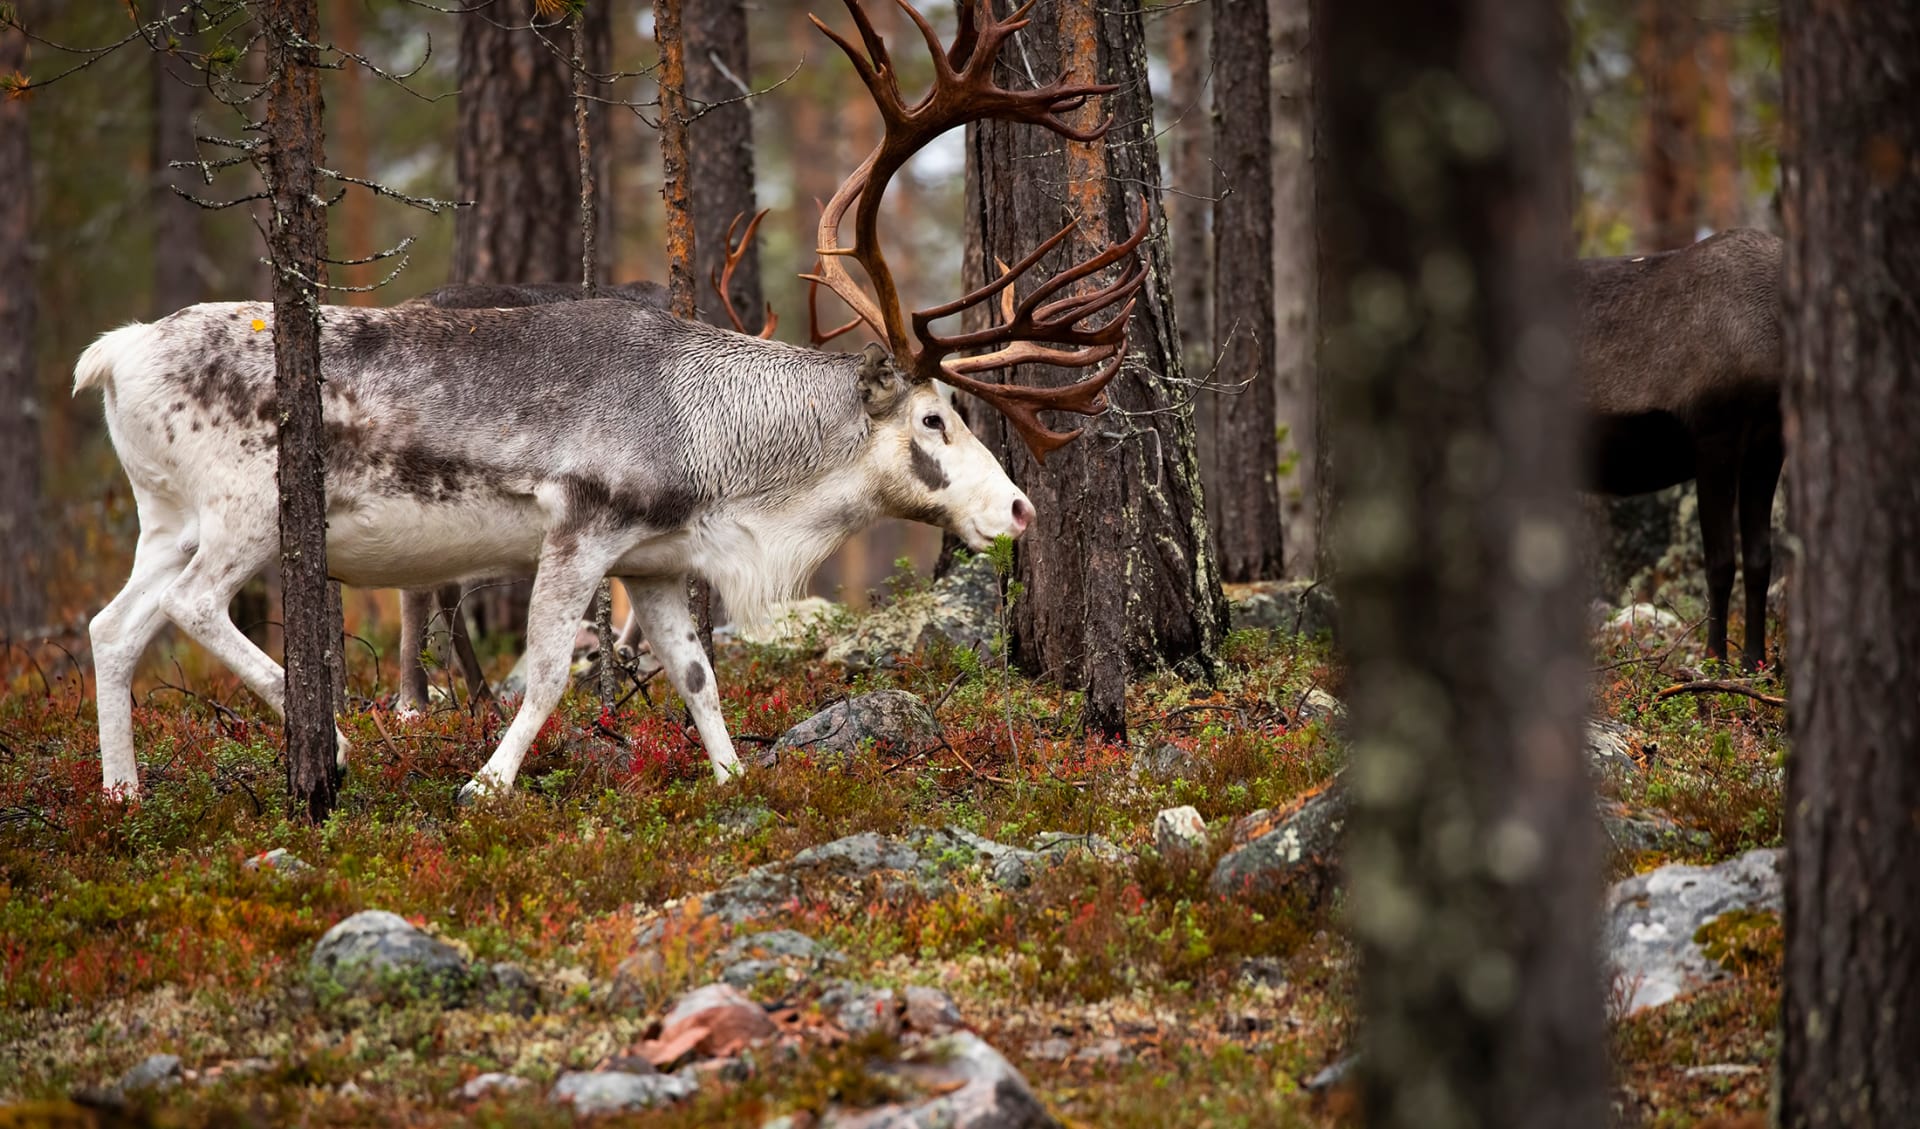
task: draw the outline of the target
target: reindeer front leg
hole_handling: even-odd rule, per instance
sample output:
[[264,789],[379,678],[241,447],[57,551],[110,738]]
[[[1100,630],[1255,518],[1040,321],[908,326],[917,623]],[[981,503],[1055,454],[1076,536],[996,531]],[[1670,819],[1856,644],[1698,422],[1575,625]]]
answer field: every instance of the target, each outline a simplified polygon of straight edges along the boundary
[[724,784],[744,772],[732,745],[721,711],[714,676],[691,617],[685,578],[625,580],[634,615],[670,681],[692,715],[717,779]]
[[461,789],[459,801],[465,804],[485,794],[509,791],[527,753],[567,686],[577,626],[599,581],[619,555],[619,550],[580,539],[550,540],[543,546],[530,598],[525,656],[526,693],[500,746],[475,778]]

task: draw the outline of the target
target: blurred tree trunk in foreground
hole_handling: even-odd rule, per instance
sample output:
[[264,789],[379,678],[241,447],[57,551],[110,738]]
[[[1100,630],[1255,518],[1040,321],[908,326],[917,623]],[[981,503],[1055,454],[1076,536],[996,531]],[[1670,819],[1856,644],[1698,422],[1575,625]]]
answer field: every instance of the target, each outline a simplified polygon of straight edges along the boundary
[[1283,553],[1278,482],[1279,454],[1275,431],[1274,183],[1270,107],[1268,0],[1215,0],[1212,15],[1215,239],[1212,344],[1217,367],[1211,382],[1225,390],[1212,395],[1217,424],[1211,441],[1201,451],[1209,510],[1223,580],[1244,581],[1277,578],[1282,572]]
[[1799,551],[1789,601],[1791,758],[1788,763],[1787,927],[1778,1123],[1791,1129],[1871,1129],[1912,1124],[1920,1103],[1920,986],[1914,957],[1920,946],[1920,895],[1909,873],[1920,846],[1920,477],[1920,69],[1920,0],[1841,5],[1794,0],[1782,8],[1787,167],[1785,178],[1788,509]]
[[[1117,740],[1126,734],[1125,693],[1129,672],[1178,663],[1208,674],[1226,626],[1225,604],[1206,526],[1191,413],[1178,407],[1183,378],[1165,239],[1155,239],[1139,247],[1149,275],[1131,319],[1127,362],[1106,390],[1114,411],[1085,421],[1083,437],[1053,453],[1043,469],[997,413],[976,409],[977,430],[1036,506],[1035,528],[1016,547],[1016,576],[1029,593],[1011,613],[1015,651],[1023,666],[1086,692],[1083,723],[1088,732]],[[1056,254],[1077,259],[1128,237],[1145,207],[1159,220],[1159,174],[1140,0],[1068,0],[1058,6],[1034,8],[1031,26],[1002,54],[997,82],[1016,89],[1030,84],[1027,67],[1044,82],[1071,68],[1076,80],[1117,84],[1119,89],[1079,110],[1075,122],[1085,128],[1112,114],[1115,123],[1104,141],[1080,146],[1031,126],[985,121],[968,130],[968,252],[963,286],[970,289],[999,274],[995,262],[1017,262],[1074,215],[1081,228]],[[1033,386],[1056,386],[1086,377],[1087,371],[1025,365],[1005,379]],[[1065,260],[1055,259],[1034,273],[1043,280]]]
[[[41,566],[47,549],[42,519],[40,401],[35,360],[36,278],[29,255],[33,225],[32,165],[29,142],[29,99],[0,96],[0,546],[0,639],[19,640],[23,634],[45,626],[46,605]],[[0,76],[27,72],[27,38],[20,30],[0,28]]]
[[1367,1124],[1380,1127],[1499,1126],[1503,1129],[1598,1129],[1607,1123],[1602,983],[1598,962],[1599,841],[1580,733],[1589,689],[1576,552],[1577,392],[1570,367],[1565,262],[1569,228],[1570,138],[1563,75],[1569,32],[1554,0],[1326,0],[1314,13],[1319,69],[1323,365],[1341,471],[1333,523],[1352,696],[1352,812],[1346,853],[1352,927],[1361,953],[1361,1093]]

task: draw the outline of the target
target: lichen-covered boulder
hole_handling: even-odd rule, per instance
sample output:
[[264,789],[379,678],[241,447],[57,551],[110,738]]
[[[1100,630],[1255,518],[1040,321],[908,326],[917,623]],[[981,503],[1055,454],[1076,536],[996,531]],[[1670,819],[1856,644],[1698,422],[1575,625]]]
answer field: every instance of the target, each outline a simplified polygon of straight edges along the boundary
[[909,756],[933,749],[944,743],[944,731],[927,706],[917,696],[902,690],[882,690],[841,701],[797,724],[785,733],[761,760],[768,763],[793,753],[805,753],[818,760],[843,760],[869,747],[890,755]]
[[680,1101],[692,1096],[700,1087],[696,1075],[689,1069],[675,1074],[641,1073],[632,1070],[576,1071],[561,1074],[549,1095],[550,1101],[571,1106],[576,1114],[587,1116],[647,1109]]
[[1292,891],[1316,899],[1328,892],[1336,881],[1341,840],[1348,809],[1348,796],[1343,777],[1336,777],[1326,787],[1305,797],[1290,810],[1269,816],[1263,827],[1241,828],[1241,834],[1253,834],[1251,840],[1219,859],[1209,879],[1209,890],[1218,897],[1264,901]]
[[919,1102],[899,1102],[863,1110],[830,1109],[820,1122],[821,1129],[1057,1129],[1059,1123],[1046,1110],[1017,1070],[997,1051],[973,1033],[961,1031],[922,1043],[897,1062],[877,1064],[875,1069],[930,1095]]
[[1606,936],[1613,977],[1629,1014],[1664,1004],[1726,974],[1697,938],[1702,928],[1730,911],[1780,913],[1783,899],[1780,866],[1784,852],[1778,849],[1758,849],[1711,867],[1672,864],[1622,880],[1609,890],[1606,907]]
[[465,957],[453,947],[421,931],[395,913],[369,909],[353,915],[336,924],[318,942],[309,961],[310,972],[318,982],[344,989],[351,994],[369,996],[415,993],[430,995],[452,1004],[463,999],[474,982]]
[[983,649],[999,630],[1000,581],[988,557],[973,557],[922,592],[907,593],[891,605],[863,618],[848,635],[829,646],[825,660],[855,669],[894,667],[938,642],[962,649]]
[[1337,605],[1329,586],[1312,580],[1258,581],[1225,585],[1231,627],[1236,630],[1276,630],[1284,633],[1312,637],[1337,634]]

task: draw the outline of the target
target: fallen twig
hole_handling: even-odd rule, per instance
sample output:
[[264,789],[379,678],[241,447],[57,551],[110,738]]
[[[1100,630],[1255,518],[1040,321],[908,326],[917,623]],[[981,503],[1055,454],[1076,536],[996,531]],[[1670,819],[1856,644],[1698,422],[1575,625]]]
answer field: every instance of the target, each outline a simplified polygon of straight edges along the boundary
[[1676,684],[1658,691],[1655,696],[1656,701],[1683,694],[1726,693],[1741,695],[1766,704],[1783,708],[1788,704],[1786,698],[1767,694],[1747,683],[1738,681],[1705,679]]

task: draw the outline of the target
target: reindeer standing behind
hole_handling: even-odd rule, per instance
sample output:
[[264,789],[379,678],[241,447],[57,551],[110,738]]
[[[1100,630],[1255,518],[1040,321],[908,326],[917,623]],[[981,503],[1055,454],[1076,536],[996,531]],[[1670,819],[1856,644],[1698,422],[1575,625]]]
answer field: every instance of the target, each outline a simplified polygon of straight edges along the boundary
[[1593,485],[1604,494],[1642,494],[1695,479],[1708,589],[1708,654],[1726,659],[1730,599],[1735,577],[1735,527],[1737,522],[1745,587],[1744,666],[1756,669],[1765,659],[1766,597],[1772,565],[1771,510],[1784,458],[1780,398],[1784,375],[1779,290],[1783,256],[1781,239],[1757,230],[1734,228],[1683,249],[1661,254],[1580,261],[1575,274],[1577,364],[1592,423]]

